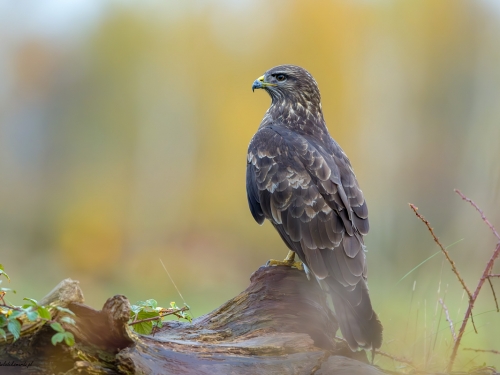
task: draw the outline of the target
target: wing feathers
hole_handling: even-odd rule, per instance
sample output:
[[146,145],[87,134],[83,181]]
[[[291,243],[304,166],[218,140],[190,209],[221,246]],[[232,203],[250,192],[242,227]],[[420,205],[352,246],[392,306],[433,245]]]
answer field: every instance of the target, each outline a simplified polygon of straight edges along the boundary
[[292,210],[293,206],[288,210],[287,215],[287,232],[290,237],[292,241],[296,242],[300,241],[302,237],[301,230],[301,224],[300,220],[298,220],[296,216],[293,215]]
[[247,185],[246,183],[247,191],[247,197],[249,206],[251,213],[257,223],[262,224],[265,219],[263,211],[260,203],[258,190],[256,185],[255,176],[255,172],[252,164],[247,164]]
[[310,223],[301,221],[301,236],[302,234],[301,242],[306,248],[311,249],[316,249],[317,247],[313,240],[311,233]]
[[318,280],[323,288],[330,292],[342,332],[351,347],[380,347],[382,327],[372,309],[365,280],[367,272],[362,236],[368,233],[369,227],[367,206],[348,160],[333,140],[333,151],[328,151],[316,141],[283,128],[274,126],[260,128],[250,143],[247,168],[247,194],[250,210],[255,220],[259,223],[269,219],[289,248],[296,252]]
[[307,262],[306,263],[313,272],[315,276],[319,279],[323,279],[328,276],[328,272],[323,258],[319,249],[313,249],[307,248],[303,242],[301,242],[303,251]]
[[335,257],[336,261],[341,272],[341,275],[344,281],[349,285],[356,285],[360,281],[361,277],[352,273],[347,263],[348,258],[345,254],[341,246],[333,250]]
[[344,249],[345,253],[348,257],[352,258],[356,257],[356,256],[362,248],[361,244],[359,240],[356,236],[348,236],[350,235],[346,236],[345,235],[342,245]]

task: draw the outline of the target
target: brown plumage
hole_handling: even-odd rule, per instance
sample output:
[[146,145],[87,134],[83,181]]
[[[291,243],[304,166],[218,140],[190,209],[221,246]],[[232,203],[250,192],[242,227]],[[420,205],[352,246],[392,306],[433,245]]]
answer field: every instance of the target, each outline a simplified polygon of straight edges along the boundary
[[270,94],[272,102],[249,146],[247,162],[247,195],[251,213],[260,225],[268,218],[289,248],[296,253],[306,266],[306,270],[314,276],[323,290],[331,297],[341,332],[351,348],[380,348],[382,340],[382,326],[371,306],[367,285],[367,271],[363,238],[369,231],[367,206],[347,156],[329,134],[324,121],[318,87],[313,77],[303,68],[290,65],[282,65],[271,69],[254,82],[252,89],[263,88]]

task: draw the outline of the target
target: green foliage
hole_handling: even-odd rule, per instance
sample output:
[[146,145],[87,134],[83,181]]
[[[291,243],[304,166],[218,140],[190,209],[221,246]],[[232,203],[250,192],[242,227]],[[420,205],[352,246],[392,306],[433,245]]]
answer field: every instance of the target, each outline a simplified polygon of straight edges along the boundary
[[[61,323],[75,325],[75,321],[70,315],[75,315],[72,311],[66,308],[58,306],[44,306],[39,304],[37,300],[30,298],[22,298],[26,302],[21,306],[15,306],[5,302],[4,297],[12,289],[4,288],[0,288],[0,338],[7,340],[7,332],[13,335],[14,341],[20,339],[22,326],[26,322],[34,323],[45,320],[56,333],[52,336],[51,341],[53,345],[64,342],[67,346],[73,346],[75,342],[74,335],[70,332],[66,331]],[[140,301],[131,306],[131,311],[129,324],[135,332],[147,335],[162,327],[162,323],[165,318],[170,315],[175,315],[178,319],[182,319],[191,322],[193,318],[185,312],[190,309],[187,305],[180,308],[172,301],[169,308],[159,307],[157,301],[153,299],[149,299],[145,301]],[[57,322],[52,317],[52,312],[58,312],[63,315]],[[0,264],[0,274],[10,280],[4,269],[3,265]]]
[[63,341],[69,346],[73,346],[75,341],[74,342],[74,337],[72,333],[67,331],[62,327],[60,323],[56,322],[55,322],[51,324],[51,326],[57,333],[52,337],[51,341],[53,345],[55,345]]
[[9,276],[5,273],[3,264],[0,264],[0,276],[2,275],[7,278],[8,281],[10,281],[10,280]]
[[52,323],[50,325],[56,332],[63,333],[65,331],[63,327],[62,327],[60,323],[56,322]]
[[70,317],[65,316],[60,319],[60,321],[68,324],[74,325],[77,323]]
[[7,327],[9,331],[14,337],[15,341],[16,340],[20,337],[21,328],[21,324],[17,319],[13,318],[12,318],[8,320]]
[[74,312],[66,308],[60,306],[56,306],[56,309],[62,312],[75,316]]
[[170,308],[159,307],[157,301],[153,299],[149,299],[145,301],[140,301],[131,306],[131,311],[129,324],[135,332],[147,335],[162,327],[162,323],[166,316],[173,315],[180,319],[186,320],[189,322],[193,321],[190,315],[185,312],[190,309],[187,305],[181,308],[177,307],[174,301],[170,303]]
[[37,320],[39,316],[38,312],[35,309],[35,311],[30,307],[29,307],[25,309],[26,313],[26,317],[27,317],[29,321],[33,322]]
[[[66,345],[73,346],[75,342],[73,334],[65,330],[60,322],[64,323],[74,325],[75,321],[67,315],[75,315],[72,311],[66,308],[58,306],[41,306],[36,299],[28,298],[22,299],[27,302],[21,306],[15,306],[6,302],[4,298],[8,292],[15,292],[8,288],[0,288],[0,338],[7,341],[7,331],[12,335],[15,341],[20,338],[22,326],[26,321],[35,323],[41,321],[45,321],[50,324],[51,328],[56,331],[51,340],[54,345],[64,341]],[[57,321],[53,320],[51,312],[55,310],[65,315]],[[0,276],[2,275],[10,281],[9,276],[5,273],[3,265],[0,263]]]

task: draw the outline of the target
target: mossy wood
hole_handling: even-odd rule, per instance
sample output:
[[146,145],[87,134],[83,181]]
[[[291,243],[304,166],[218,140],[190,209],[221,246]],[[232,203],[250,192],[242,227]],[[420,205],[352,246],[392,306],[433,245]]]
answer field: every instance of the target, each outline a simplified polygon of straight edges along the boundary
[[0,367],[2,374],[189,374],[210,375],[214,374],[250,375],[254,374],[379,375],[383,374],[380,370],[366,363],[366,355],[362,352],[353,353],[344,345],[333,340],[338,327],[329,309],[325,307],[324,295],[314,281],[308,281],[303,272],[287,267],[279,266],[275,267],[262,267],[251,276],[251,284],[247,289],[212,312],[194,320],[192,324],[174,321],[166,322],[162,329],[153,336],[144,336],[133,333],[129,328],[130,304],[126,297],[120,295],[109,298],[100,312],[83,303],[83,295],[76,281],[65,279],[41,302],[66,307],[75,313],[76,326],[62,323],[65,329],[73,333],[77,344],[71,348],[61,343],[54,347],[51,343],[52,329],[42,324],[24,325],[21,338],[13,343],[11,338],[0,344],[0,363],[7,362],[20,364],[31,363],[30,367],[24,366]]

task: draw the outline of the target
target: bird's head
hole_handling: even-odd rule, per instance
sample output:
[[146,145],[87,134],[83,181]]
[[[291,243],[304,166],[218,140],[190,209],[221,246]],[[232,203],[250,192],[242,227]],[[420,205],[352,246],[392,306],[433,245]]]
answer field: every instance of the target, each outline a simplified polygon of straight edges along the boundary
[[252,90],[258,89],[262,89],[266,90],[272,99],[273,104],[278,104],[286,102],[300,103],[307,106],[312,105],[316,107],[320,105],[320,93],[316,82],[310,73],[301,67],[292,65],[280,65],[269,70],[263,75],[254,81],[252,86]]

